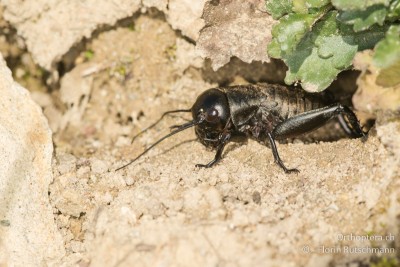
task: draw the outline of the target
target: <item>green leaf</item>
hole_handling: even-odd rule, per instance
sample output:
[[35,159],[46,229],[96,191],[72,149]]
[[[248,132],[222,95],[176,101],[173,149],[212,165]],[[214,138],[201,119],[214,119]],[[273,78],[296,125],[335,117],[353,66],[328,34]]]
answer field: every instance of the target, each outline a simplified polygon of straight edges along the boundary
[[306,4],[310,10],[310,8],[320,8],[330,3],[330,0],[306,0]]
[[272,30],[272,35],[274,38],[268,46],[268,52],[270,56],[279,58],[288,53],[291,53],[304,36],[307,33],[311,30],[312,26],[317,20],[321,16],[319,13],[313,14],[296,14],[292,13],[285,17],[280,19],[280,23],[275,25]]
[[366,30],[371,26],[375,24],[383,25],[387,12],[387,8],[383,5],[376,5],[368,7],[364,10],[352,10],[340,12],[337,19],[344,23],[354,25],[353,28],[355,32]]
[[330,2],[330,0],[293,0],[293,8],[292,8],[295,13],[300,13],[302,14],[313,13],[308,11],[315,9],[319,9],[329,4]]
[[287,14],[294,13],[303,14],[314,13],[318,13],[320,9],[330,4],[330,0],[266,0],[266,6],[267,12],[271,14],[274,19],[279,19],[283,16]]
[[269,56],[275,58],[281,58],[281,50],[280,45],[277,41],[276,39],[272,39],[272,41],[268,44],[267,51]]
[[287,14],[292,12],[292,0],[266,0],[266,6],[267,12],[271,14],[273,18],[277,20],[278,19]]
[[390,0],[332,0],[332,3],[337,9],[342,10],[364,10],[370,6],[382,4],[383,5],[388,6],[390,2]]
[[311,30],[311,28],[317,17],[317,16],[313,15],[303,14],[291,14],[286,17],[281,19],[279,24],[275,25],[272,30],[272,34],[275,39],[280,46],[282,53],[291,52],[300,41],[307,32]]
[[389,20],[394,21],[400,19],[400,0],[394,0],[390,5],[387,17],[388,17]]
[[377,27],[371,30],[358,33],[353,32],[350,26],[345,25],[336,20],[337,11],[330,11],[323,20],[315,24],[313,31],[306,34],[305,36],[297,46],[295,52],[288,54],[283,54],[282,58],[289,67],[285,80],[286,84],[291,84],[297,81],[301,81],[304,89],[310,92],[318,92],[323,90],[330,85],[340,71],[344,70],[351,66],[352,59],[357,51],[372,46],[383,37],[384,33],[382,27]]
[[306,5],[306,0],[293,0],[293,11],[296,13],[302,14],[306,14],[308,13],[308,9]]
[[388,87],[389,86],[394,86],[400,82],[400,75],[399,77],[400,69],[400,25],[392,25],[387,32],[384,39],[377,44],[375,48],[375,52],[373,62],[376,67],[381,68],[380,72],[377,78],[377,84]]
[[373,60],[374,65],[380,68],[386,68],[390,66],[400,59],[400,25],[392,25],[388,30],[385,36],[385,38],[378,43],[375,48],[375,52]]

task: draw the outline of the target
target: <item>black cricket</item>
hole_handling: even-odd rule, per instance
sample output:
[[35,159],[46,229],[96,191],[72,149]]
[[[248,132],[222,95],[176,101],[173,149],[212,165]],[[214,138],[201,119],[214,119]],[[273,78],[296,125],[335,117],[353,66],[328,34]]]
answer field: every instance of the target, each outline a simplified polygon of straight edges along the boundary
[[339,103],[329,104],[329,99],[323,94],[311,94],[297,88],[273,84],[249,84],[208,89],[199,96],[191,109],[174,110],[165,112],[160,119],[138,134],[132,140],[157,124],[168,114],[182,112],[191,112],[194,119],[184,124],[170,127],[174,130],[153,144],[137,157],[116,170],[124,168],[137,160],[155,146],[167,138],[191,127],[195,127],[196,134],[201,143],[216,150],[215,158],[206,164],[197,164],[196,167],[211,167],[221,160],[224,147],[229,141],[233,141],[238,138],[251,138],[268,146],[272,149],[275,161],[286,173],[299,172],[296,168],[290,169],[285,166],[278,153],[275,140],[290,138],[312,131],[324,125],[331,119],[337,117],[341,126],[348,135],[353,138],[362,137],[366,135],[363,131],[356,116],[350,108]]

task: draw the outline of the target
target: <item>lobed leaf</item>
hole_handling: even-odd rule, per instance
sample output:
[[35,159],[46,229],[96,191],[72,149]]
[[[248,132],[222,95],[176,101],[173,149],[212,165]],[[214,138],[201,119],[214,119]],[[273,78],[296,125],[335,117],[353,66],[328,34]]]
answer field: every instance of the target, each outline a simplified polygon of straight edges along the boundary
[[353,25],[353,30],[357,32],[365,30],[375,24],[383,25],[387,14],[387,8],[383,5],[374,5],[369,7],[364,10],[352,10],[340,12],[337,19],[344,23],[348,24]]
[[324,6],[325,6],[331,2],[330,0],[306,0],[306,4],[309,9],[312,8],[320,8]]
[[291,53],[304,36],[304,35],[310,31],[312,26],[318,18],[320,14],[295,14],[293,13],[281,19],[279,24],[275,25],[272,30],[272,35],[274,39],[272,41],[268,47],[268,51],[271,56],[280,58],[281,57],[288,53]]
[[289,67],[285,80],[286,84],[291,84],[297,81],[301,81],[304,89],[310,92],[318,92],[324,90],[336,77],[339,72],[346,69],[351,66],[352,59],[358,50],[372,47],[378,41],[384,36],[384,29],[381,27],[377,27],[371,30],[358,33],[354,33],[350,26],[345,25],[336,20],[337,11],[330,11],[323,20],[317,23],[314,27],[313,31],[308,33],[300,42],[293,53],[283,55],[282,58]]
[[273,57],[279,58],[283,57],[286,53],[291,53],[302,39],[312,28],[315,23],[329,10],[329,6],[324,6],[318,9],[313,9],[310,14],[302,14],[292,13],[280,19],[280,23],[275,25],[272,30],[272,35],[273,39],[268,46],[268,54]]
[[385,36],[385,38],[378,43],[375,48],[375,54],[373,59],[373,63],[380,68],[384,68],[388,67],[393,64],[400,59],[400,25],[392,25],[388,30]]
[[346,11],[349,10],[361,10],[361,11],[366,9],[369,7],[376,5],[382,5],[387,6],[390,4],[390,0],[331,0],[332,3],[337,9]]
[[388,15],[387,14],[388,19],[392,21],[396,21],[396,20],[400,19],[400,0],[395,0],[390,4],[389,8]]
[[293,11],[296,13],[313,13],[309,11],[311,11],[316,9],[317,10],[329,4],[330,2],[330,0],[293,0]]
[[267,12],[271,14],[273,18],[277,20],[278,19],[287,14],[292,12],[292,0],[266,0],[266,6]]
[[[353,59],[357,51],[373,48],[383,38],[388,27],[385,20],[397,21],[400,17],[400,0],[289,0],[281,1],[271,0],[267,2],[267,7],[275,18],[279,18],[279,24],[275,25],[272,30],[273,39],[268,46],[268,52],[271,57],[280,58],[285,62],[288,67],[285,82],[289,84],[300,81],[304,89],[311,92],[323,91],[336,77],[338,73],[350,67]],[[380,80],[378,76],[377,81],[383,80],[397,71],[400,64],[400,55],[399,30],[397,30],[395,44],[392,36],[386,36],[386,43],[382,41],[382,53],[378,48],[376,57],[381,58],[385,56],[392,59],[396,64],[386,70],[382,70]],[[394,55],[386,56],[388,48]],[[332,10],[332,5],[339,10]],[[387,79],[392,81],[397,79]],[[390,48],[386,47],[390,44]]]
[[394,86],[400,82],[400,75],[399,77],[400,69],[400,25],[392,25],[388,30],[385,36],[385,38],[378,43],[375,48],[375,52],[373,62],[376,67],[381,68],[380,72],[377,78],[377,84],[384,86]]

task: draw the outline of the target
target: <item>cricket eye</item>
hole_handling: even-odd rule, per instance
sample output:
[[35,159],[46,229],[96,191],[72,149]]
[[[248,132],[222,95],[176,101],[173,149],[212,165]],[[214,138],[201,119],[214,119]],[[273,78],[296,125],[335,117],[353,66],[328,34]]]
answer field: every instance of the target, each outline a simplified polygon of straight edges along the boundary
[[212,108],[208,110],[206,116],[206,121],[208,122],[215,123],[219,121],[220,119],[218,110],[214,108]]

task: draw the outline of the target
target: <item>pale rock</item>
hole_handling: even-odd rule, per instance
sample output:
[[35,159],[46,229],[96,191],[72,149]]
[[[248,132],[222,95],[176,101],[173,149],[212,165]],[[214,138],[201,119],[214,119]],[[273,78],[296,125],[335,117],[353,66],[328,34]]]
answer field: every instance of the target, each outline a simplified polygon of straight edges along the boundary
[[214,5],[210,1],[205,4],[203,16],[206,26],[201,30],[197,45],[198,51],[203,58],[211,58],[213,70],[217,70],[229,62],[231,57],[237,57],[243,61],[249,63],[254,61],[269,62],[269,58],[266,51],[267,45],[272,40],[271,29],[275,22],[269,14],[261,11],[265,6],[265,1],[261,0],[244,1],[238,0],[220,0],[218,5]]
[[6,63],[0,55],[0,91],[2,96],[0,100],[1,111],[0,116],[0,141],[1,145],[0,154],[0,222],[0,266],[49,266],[56,265],[65,254],[62,237],[57,229],[48,196],[48,188],[52,180],[51,162],[53,149],[51,134],[48,124],[40,108],[30,97],[28,91],[13,81],[10,70],[6,67]]
[[83,115],[87,106],[89,101],[92,88],[93,80],[93,76],[84,76],[84,73],[87,67],[83,64],[78,66],[72,71],[68,73],[61,79],[60,94],[60,100],[64,103],[69,107],[66,113],[62,115],[62,120],[59,124],[59,129],[65,129],[69,125],[76,125],[80,123]]
[[195,41],[197,41],[199,37],[199,32],[205,25],[204,21],[201,17],[203,12],[203,10],[206,0],[199,0],[195,1],[189,0],[170,0],[168,5],[169,9],[167,15],[167,21],[171,24],[172,28],[176,30],[181,30],[182,34],[190,38]]
[[17,30],[18,34],[22,36],[26,40],[26,44],[35,61],[45,69],[50,70],[56,61],[60,60],[63,55],[69,51],[72,46],[79,42],[84,38],[90,38],[94,30],[103,25],[113,25],[119,20],[133,15],[141,6],[141,0],[130,0],[112,1],[102,0],[98,1],[94,0],[77,1],[59,0],[61,1],[51,0],[28,1],[18,0],[4,0],[1,4],[5,7],[4,18],[12,24]]
[[143,8],[143,13],[148,8],[155,8],[165,13],[167,20],[173,29],[181,31],[185,36],[197,41],[200,31],[204,26],[204,22],[201,18],[205,0],[195,1],[183,0],[127,0],[117,1],[97,0],[73,1],[63,0],[59,1],[51,0],[27,1],[19,0],[15,1],[5,0],[0,3],[4,8],[4,18],[9,22],[17,29],[17,33],[25,39],[28,50],[32,53],[33,59],[39,65],[48,70],[54,69],[57,63],[75,45],[80,42],[85,38],[90,38],[95,30],[105,25],[114,25],[120,20],[131,16]]
[[181,38],[177,38],[176,45],[177,49],[176,50],[176,59],[174,62],[175,67],[181,71],[182,73],[188,68],[191,66],[197,68],[201,68],[203,65],[204,61],[197,53],[194,45]]
[[150,7],[156,8],[161,11],[165,12],[167,11],[168,1],[169,0],[142,0],[142,3],[143,7],[152,8]]

